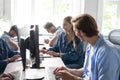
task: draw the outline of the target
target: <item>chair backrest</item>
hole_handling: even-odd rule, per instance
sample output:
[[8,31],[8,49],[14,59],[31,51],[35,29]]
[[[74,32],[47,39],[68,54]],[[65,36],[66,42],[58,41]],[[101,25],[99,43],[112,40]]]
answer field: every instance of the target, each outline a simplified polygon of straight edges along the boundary
[[[109,33],[108,37],[109,41],[113,43],[118,49],[119,51],[120,49],[120,29],[117,29],[113,30]],[[120,80],[120,73],[119,75],[119,80]]]
[[120,29],[114,29],[116,30],[112,30],[109,34],[108,38],[113,44],[117,44],[120,45]]
[[112,30],[109,34],[108,37],[109,41],[113,43],[113,45],[114,43],[116,47],[120,50],[120,29],[114,29],[116,30]]

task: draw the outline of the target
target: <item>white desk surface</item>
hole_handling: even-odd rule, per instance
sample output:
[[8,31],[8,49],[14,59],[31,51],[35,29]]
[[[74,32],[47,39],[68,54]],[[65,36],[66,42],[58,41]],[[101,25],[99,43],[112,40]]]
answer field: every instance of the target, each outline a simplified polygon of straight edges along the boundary
[[60,59],[62,58],[57,57],[54,57],[50,58],[44,58],[43,62],[42,62],[41,66],[48,67],[52,67],[65,66],[62,60]]
[[[58,57],[54,57],[52,58],[44,58],[44,59],[40,65],[42,67],[52,67],[65,66],[62,60],[60,60],[62,59]],[[13,62],[8,64],[4,72],[5,73],[9,73],[14,71],[21,70],[23,69],[22,65],[22,61],[16,61],[18,62]]]
[[9,73],[15,71],[22,70],[23,69],[22,65],[22,61],[17,61],[19,62],[13,62],[8,64],[4,72],[5,73]]

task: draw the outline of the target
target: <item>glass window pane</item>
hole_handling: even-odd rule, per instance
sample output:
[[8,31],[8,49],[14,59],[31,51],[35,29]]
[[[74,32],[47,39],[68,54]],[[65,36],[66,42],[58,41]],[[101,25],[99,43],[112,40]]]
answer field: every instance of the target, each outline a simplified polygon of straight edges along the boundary
[[39,24],[41,28],[39,28],[43,30],[39,30],[45,33],[46,32],[43,28],[43,25],[47,22],[49,21],[54,23],[52,24],[55,24],[56,28],[58,26],[62,26],[63,18],[66,16],[71,15],[72,17],[72,13],[73,9],[72,8],[73,4],[73,0],[35,0],[35,5],[34,3],[35,7],[34,6],[35,11],[34,9],[35,21],[33,21],[37,24]]
[[120,28],[119,21],[119,17],[118,17],[120,14],[118,12],[119,8],[118,10],[119,3],[118,5],[116,1],[110,1],[106,0],[108,1],[104,1],[103,12],[103,20],[102,25],[103,25],[102,29],[102,33],[105,35],[108,35],[111,30],[115,29]]

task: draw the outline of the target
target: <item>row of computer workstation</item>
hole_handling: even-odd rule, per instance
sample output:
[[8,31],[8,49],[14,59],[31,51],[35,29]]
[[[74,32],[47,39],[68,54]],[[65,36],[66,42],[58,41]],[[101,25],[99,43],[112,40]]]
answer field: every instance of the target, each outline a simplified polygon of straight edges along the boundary
[[[39,53],[39,47],[42,45],[39,45],[39,32],[38,25],[32,25],[31,28],[30,32],[30,36],[29,36],[25,39],[21,39],[18,35],[18,39],[20,48],[21,58],[17,60],[14,62],[8,64],[4,72],[5,73],[10,73],[14,75],[15,79],[16,80],[60,80],[62,79],[55,78],[54,73],[53,75],[53,70],[58,66],[65,66],[61,59],[62,58],[55,57],[57,58],[53,57],[52,57],[48,55]],[[44,46],[43,44],[42,46]]]

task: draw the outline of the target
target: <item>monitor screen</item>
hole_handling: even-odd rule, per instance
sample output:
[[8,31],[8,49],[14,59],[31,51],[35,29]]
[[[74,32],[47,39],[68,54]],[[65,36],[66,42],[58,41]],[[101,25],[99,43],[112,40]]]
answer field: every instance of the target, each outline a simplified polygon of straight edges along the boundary
[[25,40],[24,39],[20,39],[20,46],[19,44],[20,48],[20,51],[22,59],[23,71],[25,71],[26,65],[26,49]]
[[18,44],[20,48],[20,54],[22,59],[23,71],[25,71],[26,65],[26,48],[25,39],[21,38],[20,36],[19,29],[17,34]]
[[22,59],[23,69],[24,70],[25,70],[26,64],[26,49],[30,50],[30,54],[32,61],[32,68],[40,68],[40,63],[39,50],[39,30],[38,25],[33,26],[35,27],[31,27],[30,34],[29,38],[28,36],[24,41],[24,39],[20,39],[20,50]]
[[39,68],[40,67],[40,63],[39,50],[39,30],[38,25],[35,25],[33,28],[33,24],[30,31],[29,43],[29,47],[31,59],[32,57],[34,59],[33,63],[34,62],[32,65],[32,68]]

